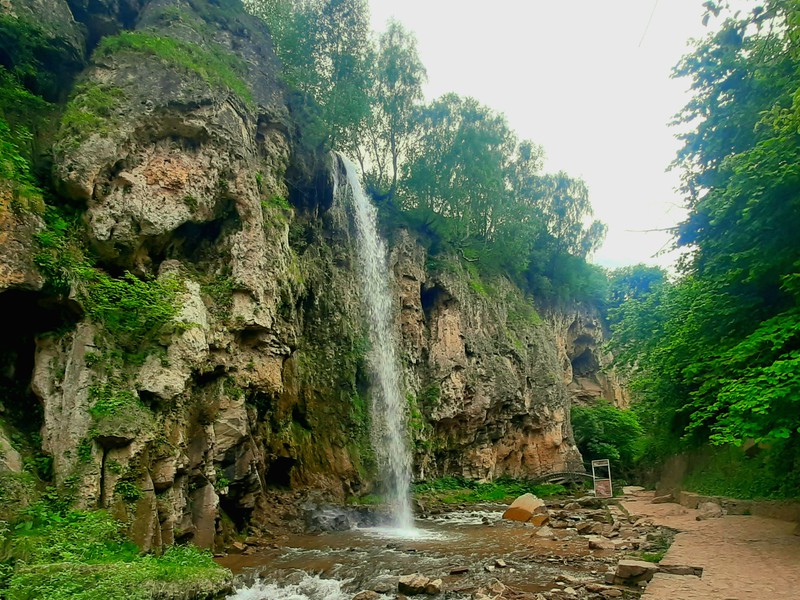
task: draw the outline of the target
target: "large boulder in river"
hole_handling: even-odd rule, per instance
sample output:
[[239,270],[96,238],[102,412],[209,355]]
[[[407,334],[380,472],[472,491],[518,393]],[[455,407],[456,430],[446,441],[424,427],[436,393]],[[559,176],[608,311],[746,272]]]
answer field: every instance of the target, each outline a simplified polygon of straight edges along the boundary
[[547,514],[547,509],[543,500],[530,493],[527,493],[517,498],[503,514],[502,518],[524,522],[528,522],[536,514]]

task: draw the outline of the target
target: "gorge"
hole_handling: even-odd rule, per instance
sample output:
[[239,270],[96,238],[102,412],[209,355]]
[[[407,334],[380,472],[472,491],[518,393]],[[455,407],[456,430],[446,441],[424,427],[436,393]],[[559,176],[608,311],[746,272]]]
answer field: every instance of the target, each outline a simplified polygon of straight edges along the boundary
[[[15,0],[0,3],[3,35],[17,42],[3,47],[4,69],[20,67],[29,48],[38,73],[25,91],[8,78],[3,85],[32,106],[24,115],[6,107],[4,117],[30,133],[31,174],[4,182],[0,199],[0,303],[7,333],[0,346],[4,394],[0,419],[0,478],[3,486],[1,519],[10,521],[18,507],[35,504],[45,488],[77,511],[107,510],[143,552],[158,552],[180,542],[220,550],[242,535],[267,535],[276,525],[298,521],[304,504],[340,503],[378,492],[393,495],[400,528],[412,525],[408,483],[450,476],[489,481],[584,469],[570,427],[570,404],[600,398],[624,406],[627,397],[603,349],[605,323],[598,307],[580,301],[536,303],[507,276],[486,277],[458,251],[433,252],[414,228],[377,223],[349,161],[308,146],[300,108],[282,78],[267,28],[236,3],[230,8],[209,0],[106,0],[102,2]],[[387,464],[392,484],[382,490],[379,466]],[[375,272],[386,255],[388,278]],[[373,451],[371,437],[388,454]]]

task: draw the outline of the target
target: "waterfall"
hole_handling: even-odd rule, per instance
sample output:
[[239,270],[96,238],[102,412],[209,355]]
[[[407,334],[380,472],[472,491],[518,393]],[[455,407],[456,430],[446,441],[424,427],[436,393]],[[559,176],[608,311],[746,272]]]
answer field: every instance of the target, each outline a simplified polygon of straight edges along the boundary
[[371,409],[372,441],[387,484],[395,526],[401,529],[413,529],[413,518],[410,501],[411,457],[407,442],[406,401],[401,384],[401,377],[392,317],[393,313],[386,248],[377,231],[377,210],[363,192],[355,165],[344,156],[338,155],[346,170],[348,186],[339,185],[338,169],[334,169],[335,177],[335,194],[351,191],[357,231],[357,247],[362,285],[362,297],[368,315],[370,348],[368,362],[372,377]]

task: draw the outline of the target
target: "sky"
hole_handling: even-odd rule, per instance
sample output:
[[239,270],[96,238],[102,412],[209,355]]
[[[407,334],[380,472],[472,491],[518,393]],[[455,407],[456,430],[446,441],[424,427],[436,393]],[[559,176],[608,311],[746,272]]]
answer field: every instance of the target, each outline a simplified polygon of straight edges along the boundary
[[596,216],[609,226],[606,241],[593,260],[607,268],[639,263],[668,265],[677,257],[674,252],[658,256],[659,251],[670,248],[670,234],[658,230],[674,226],[683,219],[682,200],[677,191],[679,172],[666,172],[680,145],[669,122],[688,100],[689,81],[670,79],[671,69],[688,50],[687,40],[708,34],[702,24],[703,0],[369,0],[374,31],[382,31],[391,16],[417,35],[420,56],[428,71],[426,95],[429,100],[449,91],[471,96],[505,115],[518,136],[543,145],[547,158],[544,168],[550,172],[563,170],[586,181]]

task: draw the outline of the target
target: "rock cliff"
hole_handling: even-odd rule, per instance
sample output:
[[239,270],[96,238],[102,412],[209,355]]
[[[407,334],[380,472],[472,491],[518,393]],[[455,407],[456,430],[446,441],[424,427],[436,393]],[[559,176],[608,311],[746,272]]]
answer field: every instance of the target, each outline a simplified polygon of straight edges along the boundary
[[[280,81],[267,30],[238,6],[209,0],[1,0],[3,23],[34,28],[49,42],[41,67],[59,75],[47,99],[55,104],[51,126],[38,129],[38,169],[52,177],[48,204],[80,215],[67,226],[41,211],[15,209],[11,192],[0,194],[0,301],[6,334],[0,344],[0,383],[5,391],[0,412],[0,471],[21,472],[27,459],[48,466],[40,471],[80,508],[107,508],[130,522],[133,537],[145,550],[188,538],[205,547],[220,544],[234,529],[267,527],[274,516],[268,506],[274,495],[320,491],[341,500],[374,487],[376,466],[369,445],[369,384],[364,363],[367,344],[352,239],[353,217],[346,193],[334,194],[332,172],[339,160],[307,152]],[[601,318],[591,309],[537,311],[509,281],[482,282],[470,264],[453,257],[429,257],[410,231],[390,233],[397,315],[418,479],[453,473],[469,477],[531,476],[581,467],[569,424],[570,402],[601,396],[624,404],[624,391],[605,367]],[[157,328],[137,312],[144,303]]]

